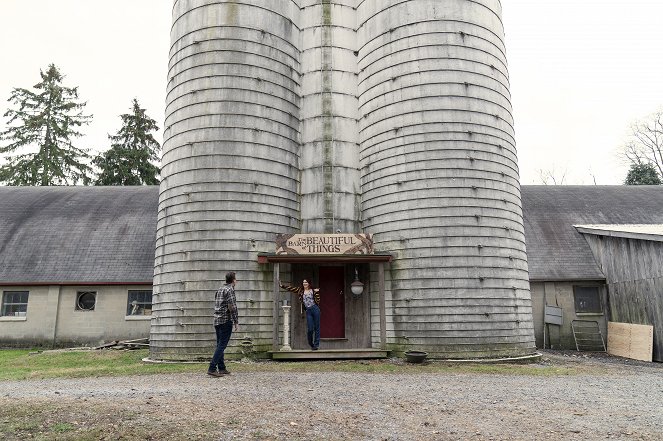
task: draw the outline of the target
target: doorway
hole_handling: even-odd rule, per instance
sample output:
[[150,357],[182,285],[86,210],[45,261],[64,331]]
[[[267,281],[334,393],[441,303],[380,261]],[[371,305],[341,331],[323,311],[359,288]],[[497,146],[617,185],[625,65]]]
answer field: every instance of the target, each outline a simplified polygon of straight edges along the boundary
[[319,269],[320,307],[321,311],[320,334],[320,338],[345,338],[345,304],[344,281],[344,266],[320,266]]

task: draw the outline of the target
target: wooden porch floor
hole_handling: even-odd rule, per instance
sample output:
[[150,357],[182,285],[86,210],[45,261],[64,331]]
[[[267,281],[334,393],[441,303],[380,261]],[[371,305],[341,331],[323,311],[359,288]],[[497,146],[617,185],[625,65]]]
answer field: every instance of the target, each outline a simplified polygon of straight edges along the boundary
[[273,360],[286,360],[290,361],[295,360],[339,360],[344,359],[348,360],[359,359],[383,359],[388,357],[388,351],[386,350],[368,348],[366,349],[322,349],[315,351],[309,350],[273,351],[269,352]]

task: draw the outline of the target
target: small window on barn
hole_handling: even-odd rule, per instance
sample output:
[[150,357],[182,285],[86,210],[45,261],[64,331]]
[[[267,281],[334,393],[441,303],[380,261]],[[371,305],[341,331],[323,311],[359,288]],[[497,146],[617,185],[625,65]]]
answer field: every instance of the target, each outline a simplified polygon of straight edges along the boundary
[[27,313],[27,309],[29,293],[28,291],[3,291],[2,305],[0,313],[1,316],[15,316],[24,317]]
[[129,290],[128,295],[127,316],[148,315],[152,314],[152,290]]
[[574,293],[575,309],[576,313],[589,313],[598,314],[602,313],[602,309],[600,295],[600,291],[598,286],[574,286]]
[[77,293],[76,306],[76,310],[87,311],[91,311],[95,309],[97,293],[96,291],[79,291]]

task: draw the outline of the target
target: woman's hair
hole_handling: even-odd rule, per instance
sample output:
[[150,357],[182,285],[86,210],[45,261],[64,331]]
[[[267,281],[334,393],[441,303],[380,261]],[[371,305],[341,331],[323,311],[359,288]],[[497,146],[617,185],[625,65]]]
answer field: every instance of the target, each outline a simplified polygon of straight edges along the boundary
[[301,286],[303,287],[303,282],[304,280],[308,281],[310,290],[311,289],[313,289],[313,286],[312,279],[307,277],[304,277],[302,280]]

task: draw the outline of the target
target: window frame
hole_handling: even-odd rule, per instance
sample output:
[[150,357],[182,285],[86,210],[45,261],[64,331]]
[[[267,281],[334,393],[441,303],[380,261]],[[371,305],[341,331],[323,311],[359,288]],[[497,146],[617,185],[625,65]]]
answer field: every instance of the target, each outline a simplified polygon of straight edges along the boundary
[[[574,309],[576,316],[587,315],[604,315],[604,310],[603,303],[601,285],[573,285],[573,289]],[[598,306],[598,310],[590,310],[579,308],[579,301],[578,296],[586,295],[587,297],[588,293],[587,292],[583,293],[579,293],[580,290],[587,290],[590,289],[596,289],[596,305]]]
[[[3,290],[2,299],[0,306],[0,317],[26,317],[29,301],[29,290]],[[6,298],[7,298],[9,294],[20,294],[18,295],[26,294],[25,302],[7,302]],[[11,315],[7,314],[7,306],[23,306],[24,310],[20,311],[16,311]]]
[[[152,309],[153,289],[130,289],[127,293],[127,307],[125,313],[127,318],[131,317],[136,319],[141,318],[151,318],[152,314]],[[149,302],[133,297],[132,299],[132,294],[139,297],[142,295],[147,295],[149,292]],[[141,312],[136,313],[132,314],[132,303],[135,301]],[[147,305],[150,308],[146,308]],[[150,313],[146,313],[147,310]]]
[[[98,301],[98,291],[94,290],[77,290],[75,300],[75,311],[88,312],[96,310],[96,306]],[[94,294],[94,303],[91,308],[85,308],[81,307],[80,300],[81,297],[87,294]]]

